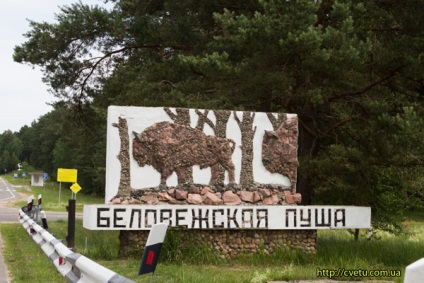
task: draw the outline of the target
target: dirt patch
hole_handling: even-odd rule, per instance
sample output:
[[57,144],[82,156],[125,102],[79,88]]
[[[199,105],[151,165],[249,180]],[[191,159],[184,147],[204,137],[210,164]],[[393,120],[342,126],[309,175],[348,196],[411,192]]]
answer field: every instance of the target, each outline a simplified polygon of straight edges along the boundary
[[0,207],[6,208],[10,208],[17,207],[16,203],[22,201],[26,201],[29,196],[29,193],[28,195],[24,195],[20,193],[16,195],[16,198],[7,200],[5,201],[0,201]]
[[[28,188],[24,188],[26,192],[14,192],[15,198],[2,201],[0,199],[0,207],[4,207],[9,208],[17,207],[16,203],[22,201],[26,201],[31,194],[30,192],[31,190],[28,186],[23,186]],[[18,188],[15,186],[11,186],[8,182],[8,187],[11,188]]]

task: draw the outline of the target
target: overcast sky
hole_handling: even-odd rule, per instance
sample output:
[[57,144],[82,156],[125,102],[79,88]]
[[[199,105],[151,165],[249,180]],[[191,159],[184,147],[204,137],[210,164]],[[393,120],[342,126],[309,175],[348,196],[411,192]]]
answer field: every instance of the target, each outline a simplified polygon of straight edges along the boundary
[[[51,23],[55,21],[54,14],[59,12],[59,6],[67,5],[78,2],[78,0],[2,0],[0,23],[0,75],[1,79],[0,88],[0,134],[7,130],[15,132],[25,125],[31,125],[32,121],[36,120],[53,109],[47,103],[54,101],[53,95],[48,92],[48,86],[42,82],[42,74],[39,68],[34,69],[30,66],[17,63],[13,61],[13,50],[16,45],[19,45],[25,41],[23,34],[29,31],[29,24],[27,19],[33,20],[39,22],[45,21]],[[102,0],[82,0],[81,3],[92,5],[104,5]]]

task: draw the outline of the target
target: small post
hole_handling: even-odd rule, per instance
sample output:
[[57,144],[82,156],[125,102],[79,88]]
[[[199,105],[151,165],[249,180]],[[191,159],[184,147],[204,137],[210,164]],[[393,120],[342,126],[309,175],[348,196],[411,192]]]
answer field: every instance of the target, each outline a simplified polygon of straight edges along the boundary
[[40,212],[42,213],[42,218],[41,216],[42,223],[42,227],[46,230],[48,230],[48,225],[46,215],[44,211]]
[[42,209],[42,195],[40,194],[39,193],[38,198],[37,207],[40,212]]
[[71,198],[68,202],[67,210],[68,212],[68,228],[67,243],[67,247],[70,248],[74,248],[75,246],[75,216],[76,204],[76,200],[72,199]]
[[42,199],[42,195],[40,194],[39,193],[38,198],[37,207],[35,211],[35,221],[38,222],[38,219],[39,213],[42,209],[41,207]]
[[60,206],[61,198],[61,182],[59,182],[59,193],[58,206]]
[[355,241],[358,241],[359,237],[359,232],[360,230],[359,229],[355,229],[355,232],[354,237]]
[[32,194],[27,200],[27,204],[26,211],[28,216],[32,218],[33,218],[33,210],[32,212],[33,205],[33,201],[34,197]]

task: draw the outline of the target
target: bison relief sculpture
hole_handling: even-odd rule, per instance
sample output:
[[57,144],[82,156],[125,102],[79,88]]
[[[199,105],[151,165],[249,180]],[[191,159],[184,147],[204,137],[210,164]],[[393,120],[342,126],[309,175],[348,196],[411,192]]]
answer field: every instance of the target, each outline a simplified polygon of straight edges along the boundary
[[265,131],[262,146],[262,162],[266,169],[273,173],[278,173],[288,177],[291,183],[291,187],[295,189],[297,174],[297,168],[299,164],[297,158],[298,119],[296,118],[287,118],[276,131]]
[[211,167],[212,181],[219,173],[219,163],[228,171],[230,184],[235,181],[234,165],[231,158],[235,147],[235,142],[231,139],[209,136],[197,129],[191,128],[190,126],[167,122],[159,122],[148,127],[141,133],[134,132],[135,137],[133,140],[133,156],[139,166],[151,165],[160,173],[161,177],[160,184],[165,186],[167,178],[175,171],[178,178],[178,184],[184,184],[186,179],[185,173],[187,168],[197,164],[201,169]]

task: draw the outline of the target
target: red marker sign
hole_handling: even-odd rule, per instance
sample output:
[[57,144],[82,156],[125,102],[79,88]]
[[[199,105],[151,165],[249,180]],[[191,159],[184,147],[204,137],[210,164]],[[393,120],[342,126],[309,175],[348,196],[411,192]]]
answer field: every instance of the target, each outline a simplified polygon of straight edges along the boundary
[[160,252],[166,233],[168,227],[169,226],[165,223],[154,224],[149,234],[143,254],[141,264],[139,270],[138,275],[146,274],[147,273],[154,272],[159,258]]

